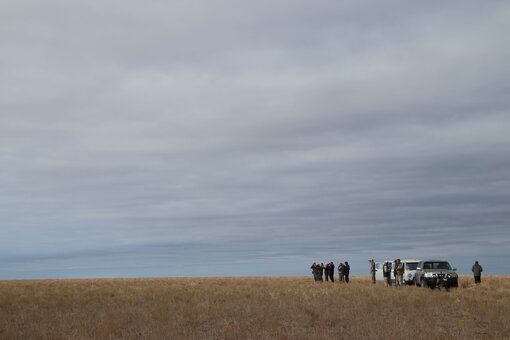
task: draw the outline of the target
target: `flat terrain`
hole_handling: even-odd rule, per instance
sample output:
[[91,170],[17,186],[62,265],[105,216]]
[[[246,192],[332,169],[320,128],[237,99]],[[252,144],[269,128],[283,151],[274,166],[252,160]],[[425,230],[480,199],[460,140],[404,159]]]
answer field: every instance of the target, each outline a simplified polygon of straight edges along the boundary
[[471,277],[462,277],[459,288],[447,291],[435,291],[413,287],[387,288],[380,282],[373,286],[366,277],[354,277],[348,285],[328,282],[316,284],[310,277],[125,279],[0,281],[0,338],[7,339],[249,339],[390,338],[394,339],[423,338],[510,338],[510,277],[482,277],[482,286],[475,286]]

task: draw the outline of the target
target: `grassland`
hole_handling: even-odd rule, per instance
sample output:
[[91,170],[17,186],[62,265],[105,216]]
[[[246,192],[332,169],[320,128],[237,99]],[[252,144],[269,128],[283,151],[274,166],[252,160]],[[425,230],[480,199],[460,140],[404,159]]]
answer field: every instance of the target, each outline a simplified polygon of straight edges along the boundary
[[339,338],[373,339],[444,338],[510,338],[510,277],[484,277],[481,286],[474,286],[471,276],[461,278],[460,287],[446,292],[413,287],[387,288],[381,283],[372,285],[366,277],[353,277],[350,284],[314,283],[311,277],[124,279],[0,281],[0,338],[5,339],[306,339]]

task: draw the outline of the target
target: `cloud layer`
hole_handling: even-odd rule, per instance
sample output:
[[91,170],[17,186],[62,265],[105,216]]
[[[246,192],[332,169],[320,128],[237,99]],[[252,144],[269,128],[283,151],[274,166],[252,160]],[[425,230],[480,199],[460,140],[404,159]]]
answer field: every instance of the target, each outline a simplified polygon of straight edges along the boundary
[[291,1],[242,3],[233,1],[154,1],[148,4],[133,1],[69,2],[55,0],[0,4],[0,189],[0,278],[87,276],[256,275],[305,274],[312,260],[350,260],[355,273],[365,273],[367,258],[444,257],[466,272],[476,258],[494,273],[510,273],[510,265],[498,260],[510,256],[510,133],[510,67],[510,48],[505,39],[510,29],[510,4],[495,1],[489,4],[470,1],[448,3]]

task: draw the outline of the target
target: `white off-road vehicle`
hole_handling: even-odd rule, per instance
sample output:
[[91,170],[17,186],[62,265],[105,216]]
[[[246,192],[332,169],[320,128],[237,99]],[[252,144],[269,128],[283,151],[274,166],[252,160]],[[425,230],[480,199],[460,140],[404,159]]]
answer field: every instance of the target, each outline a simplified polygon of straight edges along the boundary
[[416,286],[425,288],[432,287],[435,283],[436,279],[440,274],[440,276],[447,275],[450,287],[458,287],[458,274],[456,273],[456,269],[451,267],[448,261],[442,260],[423,260],[418,263],[415,274],[415,282]]
[[415,275],[419,260],[405,260],[401,261],[405,264],[405,269],[403,278],[405,283],[410,285],[414,285],[415,283]]

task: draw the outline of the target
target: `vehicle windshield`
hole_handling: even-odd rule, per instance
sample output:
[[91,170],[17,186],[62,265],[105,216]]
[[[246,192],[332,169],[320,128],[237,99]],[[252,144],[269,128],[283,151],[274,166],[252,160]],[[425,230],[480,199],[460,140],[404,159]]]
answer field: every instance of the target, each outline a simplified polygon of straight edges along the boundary
[[416,270],[418,263],[406,263],[405,268],[406,271],[415,270]]
[[425,262],[423,266],[423,269],[436,269],[451,270],[451,268],[448,262]]

